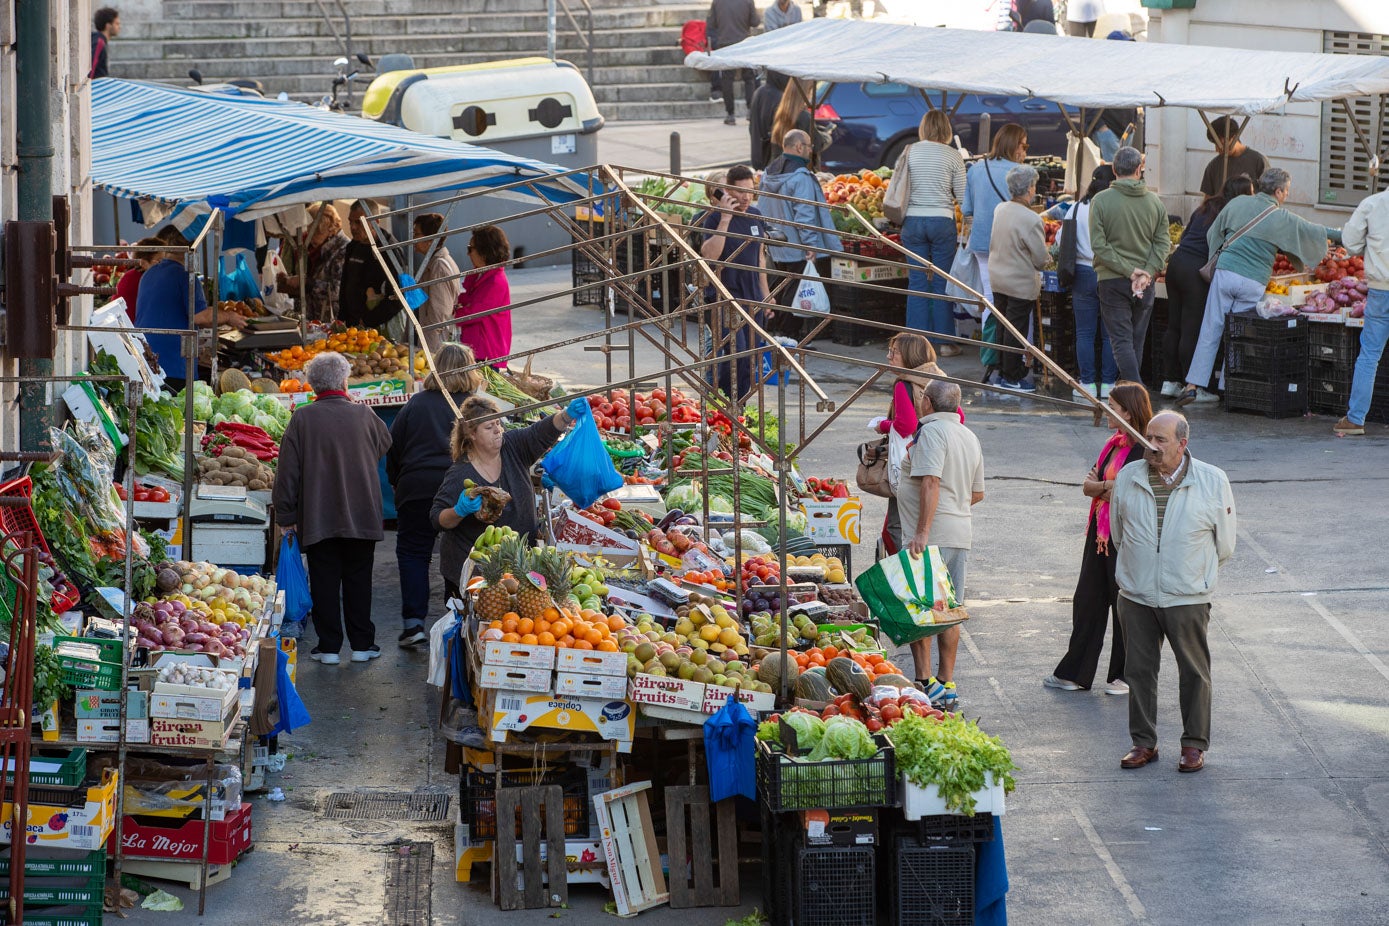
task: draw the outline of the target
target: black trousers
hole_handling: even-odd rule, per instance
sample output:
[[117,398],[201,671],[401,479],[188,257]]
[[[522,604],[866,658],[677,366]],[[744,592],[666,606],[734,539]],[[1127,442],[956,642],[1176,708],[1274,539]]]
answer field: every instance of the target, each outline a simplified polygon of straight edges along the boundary
[[756,86],[755,71],[748,69],[737,69],[719,72],[720,86],[727,115],[731,117],[735,112],[735,98],[733,94],[734,81],[741,72],[743,82],[745,103],[750,107]]
[[1116,555],[1102,555],[1096,552],[1096,527],[1092,521],[1087,534],[1081,567],[1073,600],[1073,627],[1067,652],[1057,665],[1054,674],[1059,678],[1071,681],[1088,690],[1093,684],[1104,639],[1107,622],[1113,626],[1109,666],[1106,682],[1124,678],[1125,662],[1125,642],[1117,610]]
[[397,504],[396,554],[401,586],[401,607],[402,623],[405,628],[425,626],[428,615],[431,589],[430,568],[437,536],[430,514],[433,499],[419,499]]
[[[806,319],[784,312],[775,313],[775,318],[769,320],[768,329],[772,334],[799,339],[802,333],[811,326],[818,323],[819,319]],[[787,277],[769,277],[769,286],[775,291],[773,301],[780,305],[792,306],[800,282],[799,278]],[[817,272],[827,286],[827,293],[831,267],[829,256],[820,256],[815,262]],[[804,260],[787,263],[774,261],[773,266],[776,270],[799,274],[803,273],[805,266]]]
[[310,589],[313,600],[312,615],[319,652],[338,653],[342,648],[345,624],[347,640],[353,651],[366,651],[375,643],[375,628],[371,619],[372,575],[376,540],[332,538],[317,542],[304,548],[308,564]]
[[[1166,277],[1168,300],[1167,325],[1163,339],[1164,380],[1179,382],[1185,384],[1199,336],[1210,286],[1200,275],[1199,270],[1204,262],[1191,255],[1176,252],[1169,260]],[[1204,387],[1210,383],[1200,383]]]
[[[1027,300],[996,292],[993,297],[995,305],[1008,321],[1019,331],[1026,335],[1037,303],[1035,299]],[[1020,381],[1026,374],[1030,361],[1026,354],[1000,351],[1000,373],[1004,379],[1015,382]],[[998,343],[1006,345],[1024,346],[999,325],[998,336]]]

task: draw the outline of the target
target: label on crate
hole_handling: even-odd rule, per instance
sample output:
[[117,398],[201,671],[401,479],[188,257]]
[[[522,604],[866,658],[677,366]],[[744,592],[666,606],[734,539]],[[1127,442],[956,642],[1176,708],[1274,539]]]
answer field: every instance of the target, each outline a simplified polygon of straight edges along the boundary
[[699,682],[639,673],[631,679],[628,698],[635,703],[650,704],[692,711],[701,711],[703,706],[706,686]]
[[862,502],[856,496],[827,502],[806,502],[801,505],[807,519],[806,531],[811,540],[817,543],[854,544],[860,542],[860,519],[862,511]]
[[635,714],[631,704],[624,700],[608,700],[561,697],[545,694],[530,694],[499,691],[496,697],[491,724],[492,740],[504,743],[507,731],[520,731],[535,727],[577,732],[593,732],[605,739],[630,744],[634,734]]

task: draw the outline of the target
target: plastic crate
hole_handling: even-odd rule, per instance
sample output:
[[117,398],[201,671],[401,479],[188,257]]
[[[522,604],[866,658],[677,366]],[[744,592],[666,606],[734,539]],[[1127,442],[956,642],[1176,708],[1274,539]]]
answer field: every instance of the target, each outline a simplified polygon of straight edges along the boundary
[[897,776],[892,745],[881,745],[877,756],[865,759],[812,762],[797,761],[759,741],[756,762],[756,774],[759,799],[770,812],[777,813],[798,810],[891,807],[897,804]]
[[[83,875],[51,877],[32,877],[26,874],[23,892],[27,920],[30,906],[81,905],[102,905],[105,879],[105,865],[103,860],[101,871]],[[8,878],[0,882],[0,901],[9,899]]]
[[[587,776],[582,773],[566,770],[528,770],[502,771],[502,784],[506,787],[517,787],[541,784],[560,785],[563,791],[564,832],[566,836],[588,836],[590,832],[588,788]],[[460,776],[459,805],[459,823],[469,826],[470,840],[490,840],[496,838],[495,794],[495,775],[467,769]]]
[[[39,785],[68,788],[81,786],[86,777],[87,763],[87,750],[80,747],[72,750],[64,756],[35,755],[31,757],[31,765],[29,780],[31,786]],[[56,770],[49,772],[34,771],[32,764],[39,761],[56,762],[60,765]],[[6,781],[13,781],[13,772],[7,772]]]
[[900,837],[894,844],[894,865],[893,923],[899,926],[970,926],[974,923],[975,895],[975,851],[973,845],[951,844],[921,844],[910,837]]
[[[0,507],[0,526],[6,533],[31,532],[36,546],[47,554],[51,552],[30,506],[26,507]],[[55,614],[61,614],[74,608],[80,603],[81,595],[77,588],[70,581],[60,586],[55,586],[49,605]],[[32,482],[28,476],[23,476],[0,485],[0,496],[30,499],[32,495]]]
[[1308,392],[1304,383],[1285,381],[1227,376],[1224,400],[1227,410],[1259,413],[1271,418],[1279,419],[1305,415],[1308,409]]
[[1362,329],[1324,323],[1310,325],[1308,332],[1308,352],[1309,362],[1333,363],[1348,367],[1352,366],[1359,352],[1360,334]]
[[57,653],[61,668],[61,681],[76,688],[110,691],[119,689],[121,682],[122,666],[120,662],[113,663],[102,660],[92,660],[68,654]]
[[1254,312],[1229,314],[1226,319],[1226,336],[1231,339],[1271,342],[1306,341],[1307,329],[1312,325],[1302,316],[1296,315],[1265,319]]
[[981,813],[970,816],[950,814],[922,816],[918,821],[903,822],[901,831],[917,841],[918,845],[928,845],[939,842],[964,843],[980,843],[993,841],[995,819],[992,813]]
[[907,280],[900,279],[877,282],[871,285],[890,287],[902,292],[890,292],[837,283],[826,284],[832,312],[836,317],[829,327],[830,338],[837,344],[856,346],[877,341],[886,341],[894,332],[889,330],[855,323],[852,319],[904,326],[905,317]]
[[791,873],[783,871],[778,883],[790,883],[793,894],[791,905],[794,926],[876,926],[876,852],[874,847],[857,847],[826,847],[800,848],[795,851],[794,880],[785,876]]
[[1226,374],[1255,377],[1264,376],[1301,379],[1308,362],[1307,343],[1297,341],[1276,341],[1272,342],[1228,339],[1226,343]]
[[[93,904],[69,905],[29,909],[26,904],[22,921],[28,926],[103,926],[103,902],[99,900]],[[7,907],[0,907],[0,924],[10,923]]]
[[[27,877],[89,877],[95,880],[104,879],[107,862],[105,849],[98,849],[88,852],[50,848],[34,845],[26,847],[24,870]],[[0,879],[7,879],[10,871],[10,849],[6,848],[0,855]]]
[[71,642],[96,646],[98,650],[100,659],[105,662],[121,662],[124,657],[124,645],[122,640],[118,639],[55,635],[53,645],[54,650],[63,642]]

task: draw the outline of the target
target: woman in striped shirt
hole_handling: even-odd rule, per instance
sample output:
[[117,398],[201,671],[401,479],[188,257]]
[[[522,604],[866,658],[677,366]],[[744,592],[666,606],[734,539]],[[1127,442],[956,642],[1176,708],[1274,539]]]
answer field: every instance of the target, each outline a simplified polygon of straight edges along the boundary
[[[920,142],[909,148],[908,163],[911,188],[901,239],[903,246],[946,273],[950,272],[956,247],[957,232],[955,209],[966,193],[966,171],[962,156],[949,142],[954,135],[949,116],[942,110],[932,110],[923,117],[919,130]],[[905,321],[908,327],[933,334],[954,335],[955,325],[951,303],[918,295],[908,295]],[[909,272],[909,290],[913,293],[927,292],[943,294],[946,282],[942,274],[932,274],[928,281],[925,268],[913,262]],[[934,346],[940,356],[956,356],[962,352],[958,345],[937,339]]]

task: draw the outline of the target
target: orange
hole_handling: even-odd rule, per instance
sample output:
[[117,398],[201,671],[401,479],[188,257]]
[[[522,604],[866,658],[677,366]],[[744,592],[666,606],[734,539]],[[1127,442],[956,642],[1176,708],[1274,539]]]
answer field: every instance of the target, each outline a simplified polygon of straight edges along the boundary
[[622,617],[614,614],[607,619],[607,626],[610,631],[617,631],[623,629],[626,625],[626,623]]
[[552,623],[550,629],[557,637],[561,637],[569,633],[572,626],[572,622],[566,618],[562,617]]
[[615,641],[609,639],[601,642],[596,648],[598,651],[607,652],[619,652],[618,647]]
[[612,632],[606,623],[600,622],[593,625],[595,630],[599,633],[602,639],[607,639],[611,638]]
[[590,644],[595,645],[603,641],[603,635],[595,626],[590,626],[585,633],[584,639]]
[[520,643],[527,645],[534,645],[538,643],[538,639],[535,634],[527,633],[520,636]]
[[890,664],[884,661],[876,664],[873,668],[873,674],[880,675],[895,673],[895,668]]
[[521,642],[519,635],[513,632],[505,632],[502,637],[502,642],[509,643],[517,643]]
[[532,633],[535,628],[534,621],[530,618],[521,618],[519,622],[519,632],[524,635]]
[[554,646],[556,642],[556,639],[553,634],[547,631],[543,631],[536,635],[538,645],[550,646]]
[[501,623],[501,628],[505,633],[514,634],[518,632],[519,626],[519,619],[516,614],[509,612],[503,616]]
[[585,639],[586,640],[576,640],[573,645],[573,649],[580,650],[590,651],[594,649],[594,644]]
[[873,653],[866,657],[869,664],[876,666],[886,661],[885,656],[879,653]]
[[540,633],[553,630],[550,621],[543,618],[535,622],[534,630],[538,636]]
[[543,619],[550,622],[556,621],[560,618],[560,614],[557,608],[553,607],[547,607],[542,614]]
[[557,645],[563,648],[569,648],[573,646],[576,641],[572,635],[566,633],[563,637],[558,638]]
[[494,620],[489,623],[489,628],[498,629],[502,629],[503,622],[499,620]]

